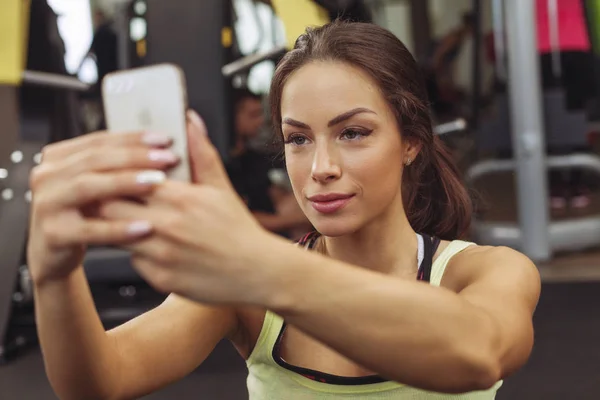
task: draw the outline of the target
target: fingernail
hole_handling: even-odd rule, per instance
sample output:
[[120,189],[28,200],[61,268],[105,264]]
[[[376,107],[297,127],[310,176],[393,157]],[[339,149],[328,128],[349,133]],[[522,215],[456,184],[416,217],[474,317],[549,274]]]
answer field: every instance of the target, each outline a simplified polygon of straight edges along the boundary
[[145,171],[138,174],[136,178],[137,183],[145,185],[148,184],[158,184],[164,182],[166,178],[166,176],[164,172],[156,170],[148,170],[150,171]]
[[129,225],[127,229],[127,233],[131,236],[139,236],[147,234],[151,232],[152,230],[152,226],[149,222],[145,221],[137,221],[130,224]]
[[187,113],[188,117],[189,118],[191,123],[197,127],[203,132],[201,133],[206,133],[206,128],[205,124],[200,116],[193,110],[189,110]]
[[166,150],[152,150],[148,152],[148,157],[151,161],[162,162],[172,163],[177,162],[178,158],[175,154],[170,151]]
[[146,132],[143,136],[142,140],[144,144],[152,146],[165,146],[170,144],[172,140],[168,135],[158,133],[150,132]]

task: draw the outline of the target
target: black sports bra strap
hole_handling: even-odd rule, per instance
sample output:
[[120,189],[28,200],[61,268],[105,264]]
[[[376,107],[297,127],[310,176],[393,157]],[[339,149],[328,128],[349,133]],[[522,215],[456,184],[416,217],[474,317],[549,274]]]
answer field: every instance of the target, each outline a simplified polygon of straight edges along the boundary
[[315,231],[314,231],[307,234],[297,242],[299,246],[312,250],[314,247],[319,236],[319,234]]
[[420,269],[419,276],[420,280],[427,282],[430,282],[433,263],[433,257],[439,245],[439,241],[437,238],[433,238],[425,234],[420,234],[423,238],[424,246],[424,256],[422,264]]

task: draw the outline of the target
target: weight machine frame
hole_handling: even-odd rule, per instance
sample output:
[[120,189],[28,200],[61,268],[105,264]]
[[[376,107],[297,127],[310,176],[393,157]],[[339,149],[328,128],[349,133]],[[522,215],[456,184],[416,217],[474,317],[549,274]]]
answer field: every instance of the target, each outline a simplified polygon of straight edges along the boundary
[[[548,261],[556,251],[576,251],[600,244],[600,216],[556,221],[550,221],[548,202],[547,171],[551,169],[580,168],[600,173],[600,157],[586,154],[574,154],[562,156],[546,156],[546,137],[550,143],[559,139],[556,130],[563,127],[544,127],[544,120],[557,124],[552,115],[544,116],[539,62],[536,49],[536,25],[535,2],[531,0],[494,0],[494,29],[497,52],[497,74],[502,78],[509,76],[509,103],[512,139],[513,160],[487,160],[476,163],[467,171],[466,180],[472,184],[476,179],[498,172],[515,172],[517,185],[518,223],[495,223],[475,220],[473,224],[473,237],[482,244],[503,245],[518,249],[536,261]],[[557,41],[556,27],[551,33],[553,40]],[[545,98],[556,97],[556,93],[547,92]],[[504,22],[506,26],[507,47],[504,42]],[[508,72],[504,67],[505,55],[508,59]],[[554,62],[558,54],[555,50]]]
[[[0,362],[5,361],[8,352],[21,344],[6,341],[13,307],[13,297],[24,255],[27,239],[29,220],[29,203],[31,195],[29,189],[29,174],[39,159],[39,155],[42,149],[49,141],[50,137],[37,141],[24,141],[19,139],[22,128],[17,94],[18,88],[13,86],[2,86],[0,90],[13,92],[7,98],[7,102],[0,112],[4,113],[2,120],[13,121],[4,125],[6,129],[0,137],[6,145],[1,147],[9,151],[0,160],[0,168],[6,169],[6,177],[0,180],[0,184],[13,193],[3,192],[0,198],[0,254],[1,263],[0,268]],[[80,91],[86,91],[90,86],[74,78],[62,75],[33,71],[24,71],[22,83],[26,85],[34,85],[51,88]]]
[[[6,349],[4,341],[7,332],[12,306],[12,298],[25,243],[26,235],[28,208],[24,201],[16,201],[14,194],[12,200],[4,200],[0,197],[0,259],[2,263],[0,267],[0,363],[4,360]],[[1,86],[0,90],[2,94],[3,103],[0,109],[2,120],[8,122],[3,125],[4,129],[0,137],[3,143],[1,147],[5,153],[0,160],[0,167],[6,174],[5,178],[0,179],[0,188],[6,186],[14,191],[12,192],[24,194],[24,183],[28,183],[28,178],[23,179],[24,171],[27,167],[26,162],[13,164],[10,158],[11,153],[16,149],[18,140],[19,119],[17,99],[17,88],[12,86]]]

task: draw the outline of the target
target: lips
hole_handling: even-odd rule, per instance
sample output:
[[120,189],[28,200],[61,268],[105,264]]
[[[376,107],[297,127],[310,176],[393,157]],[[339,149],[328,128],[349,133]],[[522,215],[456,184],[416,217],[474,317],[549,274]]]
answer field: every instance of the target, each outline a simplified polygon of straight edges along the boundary
[[328,194],[322,194],[309,197],[312,207],[318,212],[325,214],[330,214],[334,213],[338,211],[348,204],[354,196],[352,193],[351,195],[345,194],[332,193]]

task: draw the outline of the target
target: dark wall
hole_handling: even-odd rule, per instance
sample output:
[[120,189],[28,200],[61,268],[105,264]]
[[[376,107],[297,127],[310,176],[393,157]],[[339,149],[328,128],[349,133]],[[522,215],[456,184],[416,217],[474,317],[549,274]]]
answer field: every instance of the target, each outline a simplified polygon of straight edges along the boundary
[[221,68],[226,63],[227,51],[222,45],[222,28],[230,18],[227,7],[228,1],[220,0],[179,0],[175,1],[155,0],[148,0],[147,21],[148,25],[147,42],[147,54],[145,61],[146,65],[167,62],[177,64],[182,68],[186,76],[189,105],[205,119],[211,139],[223,157],[226,157],[231,139],[231,112],[229,104],[228,82],[222,77]]

